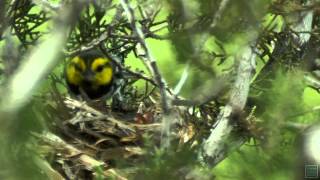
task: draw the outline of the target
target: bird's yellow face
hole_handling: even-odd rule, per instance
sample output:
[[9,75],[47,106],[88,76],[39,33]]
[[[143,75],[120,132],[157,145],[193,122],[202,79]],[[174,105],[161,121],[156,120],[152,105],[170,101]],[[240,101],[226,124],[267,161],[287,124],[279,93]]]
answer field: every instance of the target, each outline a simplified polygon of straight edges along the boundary
[[71,85],[76,85],[76,86],[80,85],[83,80],[83,74],[82,74],[85,70],[87,68],[85,63],[83,59],[82,60],[79,56],[75,56],[67,66],[66,71],[66,76],[68,83],[73,84]]
[[94,99],[103,95],[107,93],[112,82],[114,73],[112,63],[109,59],[105,57],[100,57],[92,54],[90,55],[80,55],[76,56],[70,60],[70,62],[67,66],[65,72],[67,84],[71,92],[75,94],[80,94],[80,89],[82,89],[89,97]]
[[99,86],[101,85],[105,85],[110,83],[112,79],[113,73],[112,66],[111,68],[110,62],[108,59],[104,58],[97,58],[95,59],[94,59],[91,65],[91,71],[95,73],[94,83]]

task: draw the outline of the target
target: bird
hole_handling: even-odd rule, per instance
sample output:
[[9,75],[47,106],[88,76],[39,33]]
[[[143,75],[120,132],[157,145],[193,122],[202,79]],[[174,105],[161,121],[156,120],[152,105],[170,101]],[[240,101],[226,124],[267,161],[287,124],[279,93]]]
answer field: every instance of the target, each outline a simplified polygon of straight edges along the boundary
[[120,70],[110,58],[105,56],[100,50],[94,49],[83,51],[71,57],[65,68],[65,78],[68,90],[71,95],[78,97],[85,100],[107,99],[113,96],[119,87],[119,78]]

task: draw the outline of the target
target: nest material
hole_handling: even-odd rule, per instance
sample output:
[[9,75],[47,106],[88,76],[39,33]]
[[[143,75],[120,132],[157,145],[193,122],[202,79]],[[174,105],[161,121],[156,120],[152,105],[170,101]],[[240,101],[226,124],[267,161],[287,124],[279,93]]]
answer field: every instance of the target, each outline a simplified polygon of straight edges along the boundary
[[[69,179],[92,179],[99,176],[104,177],[112,177],[116,179],[125,179],[128,175],[127,170],[117,170],[117,162],[125,162],[127,169],[136,168],[135,165],[145,160],[146,150],[144,142],[145,137],[149,137],[154,145],[160,146],[161,129],[162,124],[160,122],[161,114],[157,109],[157,105],[146,107],[141,104],[135,113],[130,112],[126,113],[114,112],[107,112],[103,113],[91,107],[85,102],[81,102],[67,97],[63,102],[56,107],[58,111],[61,109],[66,109],[65,120],[61,121],[61,117],[57,118],[54,123],[56,127],[53,133],[46,132],[42,134],[34,134],[40,141],[42,147],[49,146],[51,150],[43,154],[45,158],[50,160],[52,166],[60,176]],[[176,126],[174,131],[175,137],[180,144],[184,144],[194,137],[195,133],[194,125],[190,124],[180,124]],[[108,107],[104,106],[105,110]],[[64,108],[58,106],[65,106]]]

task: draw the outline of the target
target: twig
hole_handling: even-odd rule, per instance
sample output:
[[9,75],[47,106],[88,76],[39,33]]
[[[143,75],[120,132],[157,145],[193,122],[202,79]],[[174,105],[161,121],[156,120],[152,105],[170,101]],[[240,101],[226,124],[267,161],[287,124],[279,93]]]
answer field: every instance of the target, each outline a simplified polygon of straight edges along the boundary
[[138,41],[140,44],[145,54],[145,56],[141,58],[146,62],[148,66],[147,66],[155,80],[160,90],[162,107],[164,114],[168,114],[170,110],[170,106],[168,101],[167,96],[165,85],[165,83],[161,75],[158,67],[154,58],[151,54],[151,50],[150,49],[147,45],[145,41],[145,37],[140,27],[138,27],[138,24],[135,18],[133,9],[130,6],[128,0],[121,0],[121,4],[125,11],[129,21],[133,29],[136,34]]
[[290,119],[300,116],[302,116],[308,113],[313,113],[320,112],[320,105],[316,106],[315,106],[307,110],[305,110],[301,112],[297,112],[293,114],[286,117],[284,118],[286,119]]
[[66,105],[67,106],[71,108],[78,108],[90,113],[97,116],[101,116],[104,114],[87,105],[86,102],[81,102],[71,98],[67,97],[64,102]]
[[316,79],[318,78],[313,77],[310,75],[305,75],[304,78],[308,86],[318,91],[319,93],[320,91],[320,80]]
[[281,126],[288,129],[295,130],[302,131],[311,125],[301,123],[289,122],[284,122]]
[[238,57],[238,63],[239,63],[236,76],[237,78],[232,88],[230,97],[229,102],[219,114],[216,124],[212,127],[210,136],[206,139],[203,145],[203,150],[200,155],[200,159],[204,160],[209,166],[214,166],[226,157],[226,155],[230,150],[238,147],[244,143],[246,139],[246,137],[238,135],[236,138],[234,137],[236,132],[235,129],[237,126],[233,123],[239,123],[240,119],[234,119],[237,115],[241,114],[243,109],[245,106],[249,91],[250,83],[253,73],[255,69],[255,59],[256,55],[249,45],[241,51],[240,57]]
[[[191,59],[189,59],[187,63],[187,67],[191,64],[189,63],[194,63],[202,69],[213,75],[215,75],[211,68],[209,68],[202,64],[203,63],[198,60],[202,58],[197,58],[198,55],[201,51],[202,50],[205,43],[209,38],[208,39],[209,35],[208,33],[203,33],[199,38],[200,40],[198,44],[196,46],[193,42],[195,41],[193,40],[192,39],[192,34],[191,30],[188,30],[187,33],[193,51],[191,53]],[[215,12],[212,23],[208,26],[211,29],[213,29],[217,24],[221,18],[222,15],[226,7],[229,2],[229,0],[222,0],[220,3],[218,10],[218,11]],[[182,76],[177,86],[177,88],[179,84],[186,80],[187,76],[187,72],[186,72],[188,68],[186,68],[182,75]],[[180,1],[181,5],[182,5],[184,14],[186,14],[190,11],[188,11],[184,1]],[[202,94],[200,93],[195,93],[198,94]],[[177,90],[179,89],[174,89]]]
[[0,40],[2,40],[3,36],[4,33],[7,27],[8,23],[9,20],[7,19],[6,14],[6,10],[5,12],[6,6],[6,2],[4,1],[0,1],[0,20],[1,18],[0,27]]
[[136,19],[135,18],[134,12],[130,5],[128,0],[120,0],[121,4],[125,11],[128,19],[140,45],[142,49],[140,50],[144,53],[143,54],[139,56],[147,66],[147,67],[158,86],[160,91],[161,101],[161,105],[164,116],[163,117],[162,124],[163,122],[162,130],[162,134],[161,143],[163,148],[165,148],[169,147],[171,139],[170,129],[172,124],[173,124],[173,119],[170,112],[171,108],[171,101],[170,103],[168,97],[166,90],[166,84],[163,78],[162,77],[158,67],[155,59],[152,55],[150,49],[145,41],[145,37],[142,30],[138,25],[138,23]]
[[222,0],[220,3],[218,10],[216,11],[212,22],[210,25],[211,30],[212,29],[215,28],[215,27],[220,20],[223,12],[224,12],[225,9],[230,0]]
[[[129,42],[135,43],[137,41],[137,37],[136,36],[128,35],[121,35],[111,32],[111,29],[115,28],[113,23],[111,23],[104,32],[101,33],[99,37],[92,40],[92,41],[85,45],[80,48],[73,51],[65,51],[65,55],[66,54],[69,56],[73,56],[83,51],[89,50],[97,46],[109,38],[114,38],[121,39],[126,42],[124,44],[125,46]],[[157,39],[167,39],[164,37],[162,37],[155,34],[154,33],[161,30],[166,27],[167,27],[167,24],[164,25],[151,31],[144,32],[144,37],[151,37]]]
[[142,130],[148,130],[150,129],[156,131],[161,128],[161,124],[160,123],[146,124],[140,124],[125,122],[123,122],[114,118],[109,115],[102,115],[98,116],[92,117],[87,117],[80,119],[76,122],[73,122],[72,124],[84,122],[96,121],[101,120],[105,120],[110,122],[114,125],[111,126],[118,126],[118,127],[123,129],[128,130],[133,133],[136,133],[135,129]]
[[180,92],[182,88],[186,82],[187,79],[189,75],[189,66],[191,65],[187,64],[186,67],[185,67],[183,72],[178,83],[175,87],[173,91],[175,95],[178,95]]
[[75,122],[73,119],[71,123],[74,124],[82,122],[94,121],[101,120],[105,120],[110,122],[114,125],[112,126],[117,126],[127,132],[134,133],[136,132],[135,129],[134,129],[125,123],[120,121],[116,119],[110,115],[106,115],[96,110],[89,106],[84,102],[82,102],[69,98],[68,97],[65,101],[66,105],[71,108],[78,108],[85,111],[95,115],[94,117],[87,117],[79,119],[78,118]]
[[[32,135],[38,138],[44,142],[45,143],[51,146],[58,152],[62,154],[63,156],[68,157],[78,157],[78,159],[82,165],[84,165],[86,169],[90,171],[94,171],[95,168],[100,167],[108,167],[106,166],[108,165],[103,162],[99,161],[92,157],[88,155],[69,144],[68,144],[59,137],[49,132],[47,132],[40,134],[36,133],[32,133]],[[125,180],[128,178],[123,177],[117,173],[114,169],[109,169],[105,171],[103,171],[103,175],[106,177],[114,177],[117,179],[121,180]]]
[[119,68],[124,70],[130,74],[136,77],[144,80],[151,83],[152,85],[157,86],[157,83],[152,79],[146,76],[142,73],[136,72],[129,69],[125,67],[116,59],[112,55],[108,54],[109,57],[115,65],[119,67]]

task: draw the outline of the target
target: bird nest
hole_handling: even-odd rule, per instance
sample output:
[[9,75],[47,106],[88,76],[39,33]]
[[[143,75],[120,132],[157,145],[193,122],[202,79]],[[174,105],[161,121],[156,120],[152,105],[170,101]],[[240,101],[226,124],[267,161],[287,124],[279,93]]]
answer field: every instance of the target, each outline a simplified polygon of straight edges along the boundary
[[[50,125],[52,131],[40,134],[33,133],[35,137],[38,138],[40,147],[47,150],[42,152],[44,157],[49,161],[52,168],[49,169],[50,173],[61,178],[74,179],[92,179],[96,177],[112,177],[116,179],[126,179],[136,172],[131,168],[137,168],[137,164],[145,161],[150,150],[150,146],[160,148],[162,143],[161,134],[163,126],[161,120],[164,116],[158,103],[152,103],[145,101],[137,103],[131,102],[133,107],[124,109],[110,105],[106,105],[106,102],[85,102],[62,96],[57,92],[51,94],[56,103],[50,105],[50,110],[48,114],[53,121]],[[180,148],[187,143],[189,147],[196,145],[202,133],[198,128],[202,125],[196,124],[198,118],[193,114],[188,113],[188,109],[174,108],[175,117],[168,117],[172,121],[170,141],[175,143]]]

